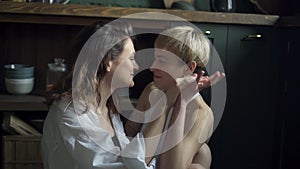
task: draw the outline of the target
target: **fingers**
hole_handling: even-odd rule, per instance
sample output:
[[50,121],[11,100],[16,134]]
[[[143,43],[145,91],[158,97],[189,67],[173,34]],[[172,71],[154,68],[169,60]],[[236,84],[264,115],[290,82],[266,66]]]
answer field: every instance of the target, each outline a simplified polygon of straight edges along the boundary
[[192,77],[193,75],[196,79],[196,81],[199,77],[197,73],[193,73]]
[[219,81],[225,77],[225,74],[219,71],[216,71],[213,75],[209,76],[203,76],[203,73],[200,77],[199,75],[197,79],[198,87],[199,91],[200,91],[210,86],[214,85],[219,82]]
[[196,79],[197,82],[199,82],[201,78],[202,78],[205,72],[202,70],[199,75],[197,74],[198,75]]
[[210,86],[210,78],[207,76],[203,76],[199,79],[198,84],[198,85],[202,87],[206,87]]
[[193,74],[191,77],[191,75],[182,77],[180,78],[176,78],[177,86],[179,86],[181,88],[193,83],[195,83],[198,76],[197,74]]
[[217,71],[211,76],[210,77],[210,84],[213,85],[214,85],[218,82],[225,77],[225,73],[222,73],[218,71]]
[[187,76],[180,78],[178,78],[176,79],[178,87],[182,89],[183,88],[195,82],[196,80],[196,84],[198,85],[198,90],[200,91],[210,86],[212,86],[219,82],[219,81],[225,77],[225,73],[218,71],[216,71],[213,75],[209,76],[204,76],[204,71],[200,71],[202,72],[198,75],[196,73],[191,76]]
[[206,88],[203,82],[199,82],[198,84],[198,88],[199,92]]

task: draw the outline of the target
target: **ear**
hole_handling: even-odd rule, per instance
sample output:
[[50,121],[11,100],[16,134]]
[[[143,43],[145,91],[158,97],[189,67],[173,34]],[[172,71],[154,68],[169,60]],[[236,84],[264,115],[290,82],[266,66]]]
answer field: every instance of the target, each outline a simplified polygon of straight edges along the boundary
[[189,70],[187,68],[186,72],[188,73],[188,71],[190,75],[190,72],[194,72],[197,65],[198,64],[194,61],[193,61],[188,64]]
[[111,71],[113,63],[111,62],[113,61],[108,61],[106,64],[106,71],[109,72]]

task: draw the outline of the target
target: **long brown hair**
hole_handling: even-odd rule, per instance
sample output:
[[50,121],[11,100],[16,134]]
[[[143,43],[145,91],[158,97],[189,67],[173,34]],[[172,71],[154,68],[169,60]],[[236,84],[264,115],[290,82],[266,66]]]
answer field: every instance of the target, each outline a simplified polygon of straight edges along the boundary
[[[85,28],[75,37],[70,49],[69,56],[72,56],[69,63],[73,64],[71,71],[68,74],[54,89],[51,93],[49,101],[50,105],[54,99],[62,98],[63,93],[75,94],[78,100],[79,99],[84,102],[88,109],[90,104],[94,104],[95,106],[100,103],[101,98],[99,92],[100,82],[107,73],[106,64],[109,61],[117,59],[119,57],[123,50],[126,40],[132,36],[133,32],[132,26],[128,23],[124,21],[109,22],[111,23],[103,22],[97,22]],[[107,103],[110,108],[113,106],[111,97]]]

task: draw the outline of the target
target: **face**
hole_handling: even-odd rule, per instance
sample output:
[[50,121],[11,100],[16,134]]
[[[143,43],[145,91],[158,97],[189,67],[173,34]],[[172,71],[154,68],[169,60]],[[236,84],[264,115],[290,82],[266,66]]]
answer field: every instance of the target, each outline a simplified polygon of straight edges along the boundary
[[174,54],[168,51],[163,49],[155,48],[155,52],[154,53],[155,59],[150,69],[153,73],[153,81],[155,86],[162,90],[169,90],[167,89],[176,85],[176,83],[175,79],[179,77],[183,77],[185,71],[187,67],[179,57],[178,57]]
[[112,74],[112,87],[115,88],[130,87],[134,86],[133,78],[134,76],[134,72],[139,68],[135,60],[135,51],[134,46],[132,40],[128,38],[125,43],[124,48],[121,54],[117,60],[111,61],[111,69],[110,74]]

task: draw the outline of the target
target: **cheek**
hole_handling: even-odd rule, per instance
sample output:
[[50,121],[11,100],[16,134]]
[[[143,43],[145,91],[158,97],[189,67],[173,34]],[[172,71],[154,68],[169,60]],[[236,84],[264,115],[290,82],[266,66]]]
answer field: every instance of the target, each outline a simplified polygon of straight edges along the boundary
[[125,60],[127,61],[123,61],[119,66],[120,66],[120,71],[123,71],[121,72],[119,73],[125,73],[130,72],[133,68],[133,66],[130,60],[129,61]]
[[182,77],[183,76],[182,72],[181,72],[179,67],[169,66],[171,67],[167,67],[165,68],[167,73],[166,73],[170,78],[175,79],[179,77]]
[[172,82],[176,80],[173,78],[174,76],[168,73],[164,72],[160,75],[162,75],[162,79],[164,80],[160,81],[165,84],[165,83],[168,84],[172,83]]

